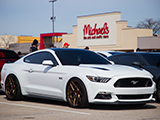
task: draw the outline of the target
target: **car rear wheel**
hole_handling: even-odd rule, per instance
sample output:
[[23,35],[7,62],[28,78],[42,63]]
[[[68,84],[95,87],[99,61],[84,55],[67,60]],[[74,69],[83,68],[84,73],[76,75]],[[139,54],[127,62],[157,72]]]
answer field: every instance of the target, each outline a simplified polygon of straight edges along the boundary
[[88,101],[86,89],[82,81],[76,78],[75,78],[71,80],[70,80],[67,85],[66,93],[66,97],[68,102],[71,107],[78,107],[76,108],[83,107],[87,107],[88,105]]
[[160,102],[160,81],[158,81],[157,86],[156,96],[156,100],[159,104]]
[[6,80],[5,86],[5,90],[7,99],[12,100],[18,100],[22,99],[22,96],[20,87],[17,77],[13,75],[9,75]]

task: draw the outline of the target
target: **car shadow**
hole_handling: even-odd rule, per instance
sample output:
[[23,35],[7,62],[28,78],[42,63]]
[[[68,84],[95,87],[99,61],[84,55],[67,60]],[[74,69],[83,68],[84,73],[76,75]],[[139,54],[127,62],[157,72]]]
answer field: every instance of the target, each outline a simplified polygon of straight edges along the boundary
[[5,91],[4,93],[1,89],[0,91],[0,95],[5,95]]
[[[85,108],[82,109],[100,110],[133,110],[134,108],[134,110],[138,109],[136,110],[141,109],[156,109],[156,106],[152,105],[148,103],[145,105],[110,105],[104,104],[106,105],[102,104],[89,104],[89,106]],[[56,105],[69,107],[69,104],[66,102],[62,101],[52,100],[37,98],[26,97],[22,100],[25,101],[39,103],[45,104]],[[77,109],[81,109],[83,108],[79,108]]]
[[68,103],[63,101],[51,100],[40,98],[26,97],[25,96],[22,100],[26,102],[32,102],[45,104],[56,105],[64,106],[68,106]]
[[[156,109],[156,106],[152,105],[148,103],[145,105],[110,105],[104,104],[106,105],[102,104],[89,104],[89,106],[85,108],[75,108],[78,109],[83,109],[98,110],[132,110],[147,109]],[[67,102],[61,101],[44,99],[36,98],[25,97],[23,100],[24,101],[33,102],[45,104],[56,105],[62,106],[69,107],[69,104]]]
[[[145,105],[117,105],[101,104],[89,104],[89,106],[85,108],[75,108],[78,109],[83,109],[98,110],[133,110],[148,109],[156,109],[157,107],[148,103]],[[41,98],[25,97],[21,100],[20,101],[28,102],[37,103],[46,104],[53,105],[57,105],[62,106],[69,107],[69,104],[67,102],[54,100],[50,100]],[[3,98],[7,99],[6,96]],[[152,103],[154,103],[153,101]]]
[[90,109],[94,110],[92,109],[99,110],[132,110],[147,109],[156,109],[157,107],[153,105],[147,103],[146,105],[128,105],[130,104],[124,105],[108,105],[104,104],[106,105],[102,104],[91,104],[89,105],[89,109]]

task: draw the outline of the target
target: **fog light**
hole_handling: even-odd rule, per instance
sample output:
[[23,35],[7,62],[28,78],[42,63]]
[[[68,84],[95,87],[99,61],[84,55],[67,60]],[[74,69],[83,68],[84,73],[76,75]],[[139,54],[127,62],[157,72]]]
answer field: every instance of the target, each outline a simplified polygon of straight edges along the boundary
[[111,99],[112,97],[111,98],[111,93],[104,92],[100,92],[96,95],[95,99]]

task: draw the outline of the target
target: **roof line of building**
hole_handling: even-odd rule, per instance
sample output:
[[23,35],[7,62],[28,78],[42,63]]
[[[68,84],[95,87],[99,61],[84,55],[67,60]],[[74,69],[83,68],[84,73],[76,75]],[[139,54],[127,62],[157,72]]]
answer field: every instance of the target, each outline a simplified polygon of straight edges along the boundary
[[107,14],[105,15],[112,14],[121,14],[121,12],[119,11],[113,11],[115,12],[111,12],[103,13],[93,14],[87,15],[77,16],[77,18],[87,17],[94,16],[99,16],[103,15]]

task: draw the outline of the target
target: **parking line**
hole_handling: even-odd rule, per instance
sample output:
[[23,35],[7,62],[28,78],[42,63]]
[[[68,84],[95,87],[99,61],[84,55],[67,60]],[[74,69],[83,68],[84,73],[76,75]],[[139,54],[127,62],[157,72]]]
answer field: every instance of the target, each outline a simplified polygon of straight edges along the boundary
[[34,108],[43,109],[47,110],[51,110],[56,111],[69,113],[80,114],[87,115],[91,115],[91,113],[82,112],[67,110],[58,109],[52,108],[42,107],[38,106],[26,105],[20,104],[10,103],[4,102],[0,102],[0,104],[3,104],[10,105],[23,107]]

